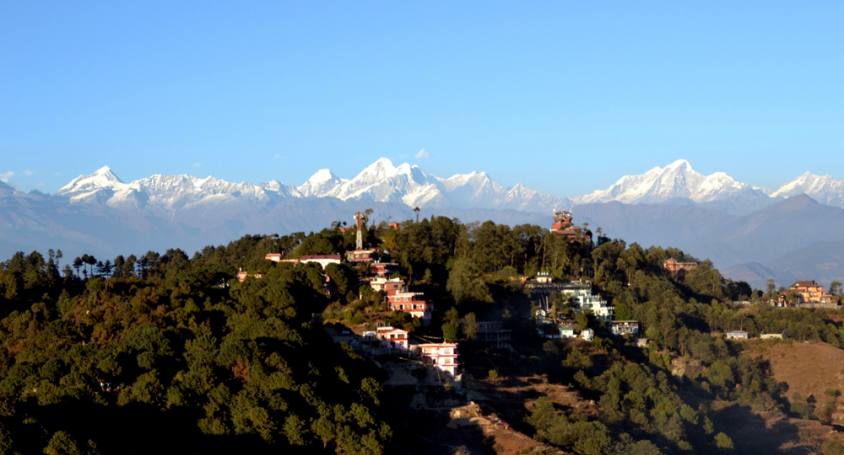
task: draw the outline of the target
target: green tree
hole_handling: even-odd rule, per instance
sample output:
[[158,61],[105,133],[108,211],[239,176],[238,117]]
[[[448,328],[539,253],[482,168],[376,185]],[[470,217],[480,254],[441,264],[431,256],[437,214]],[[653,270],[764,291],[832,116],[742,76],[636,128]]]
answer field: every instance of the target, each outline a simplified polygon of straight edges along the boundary
[[734,450],[734,445],[733,440],[726,434],[722,432],[718,432],[715,437],[715,441],[716,447],[722,450]]
[[494,384],[497,383],[497,382],[499,378],[499,374],[497,370],[495,369],[490,369],[488,372],[488,380]]
[[488,287],[476,265],[470,260],[466,258],[462,258],[456,260],[449,274],[447,285],[447,289],[452,295],[454,299],[458,304],[469,301],[484,302],[492,302],[492,297]]
[[835,296],[840,296],[842,292],[842,282],[838,280],[835,280],[831,282],[830,289],[830,293]]
[[43,453],[47,455],[79,455],[83,453],[71,435],[64,431],[58,431],[53,434],[46,447],[44,448]]
[[458,313],[456,309],[452,307],[446,313],[442,327],[443,338],[448,342],[453,342],[457,341],[459,334],[460,322]]
[[476,340],[478,333],[478,324],[476,316],[474,313],[470,312],[463,319],[463,332],[465,337],[469,340]]

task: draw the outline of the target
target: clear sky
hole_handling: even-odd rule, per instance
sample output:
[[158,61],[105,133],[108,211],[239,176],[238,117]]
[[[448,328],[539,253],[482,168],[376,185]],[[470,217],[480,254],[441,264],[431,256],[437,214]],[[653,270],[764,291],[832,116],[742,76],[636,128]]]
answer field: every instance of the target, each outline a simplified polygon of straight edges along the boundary
[[[844,1],[583,2],[321,1],[280,2],[134,1],[0,1],[0,176],[19,188],[53,191],[75,176],[109,164],[124,181],[156,173],[187,173],[258,182],[273,179],[298,184],[322,166],[348,178],[379,156],[415,162],[436,175],[483,169],[505,185],[519,182],[560,195],[574,195],[609,185],[618,177],[686,157],[701,172],[725,171],[743,181],[772,188],[807,170],[844,177]],[[423,148],[428,158],[414,157]]]

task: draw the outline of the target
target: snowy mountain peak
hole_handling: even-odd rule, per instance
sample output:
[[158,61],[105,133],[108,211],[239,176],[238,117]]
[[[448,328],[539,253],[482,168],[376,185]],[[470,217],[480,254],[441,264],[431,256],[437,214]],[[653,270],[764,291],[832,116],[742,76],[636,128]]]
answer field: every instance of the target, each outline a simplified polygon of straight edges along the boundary
[[684,159],[679,159],[664,167],[664,169],[674,169],[681,170],[687,172],[695,172],[691,164],[688,160]]
[[102,176],[109,179],[120,180],[114,173],[110,166],[106,165],[96,170],[92,175]]
[[330,169],[324,168],[317,171],[303,184],[296,188],[299,194],[305,197],[319,197],[324,196],[338,185],[342,183],[342,180],[335,175]]
[[309,178],[308,182],[315,183],[320,183],[332,180],[336,178],[336,177],[330,169],[326,168],[323,168],[318,170]]
[[327,170],[319,170],[304,184],[297,188],[299,194],[306,197],[331,197],[343,200],[368,200],[385,203],[400,203],[410,207],[501,209],[501,208],[542,212],[548,211],[544,205],[550,201],[557,205],[561,200],[552,196],[540,194],[521,185],[510,189],[501,186],[492,180],[488,174],[477,171],[445,178],[429,175],[418,166],[407,163],[396,164],[388,158],[381,157],[352,178],[347,180],[338,178]]
[[716,172],[708,176],[698,173],[687,160],[680,159],[666,166],[652,168],[643,174],[631,176],[624,176],[606,190],[599,190],[574,199],[579,204],[607,202],[614,201],[631,204],[644,203],[657,203],[677,199],[686,199],[698,202],[715,202],[738,199],[749,199],[760,200],[768,197],[763,192],[737,181],[724,172]]
[[473,171],[473,172],[462,174],[457,174],[445,179],[440,179],[447,188],[452,189],[463,186],[470,185],[481,185],[487,182],[491,182],[491,179],[486,172]]
[[821,203],[840,207],[844,207],[844,181],[835,179],[829,175],[822,176],[809,172],[805,172],[793,180],[787,183],[771,194],[771,197],[778,198],[787,198],[803,194],[807,195]]
[[209,204],[271,204],[277,200],[296,198],[335,198],[343,201],[354,200],[402,204],[409,207],[423,207],[461,209],[505,209],[546,213],[549,207],[568,206],[570,202],[532,190],[521,184],[508,188],[499,185],[487,173],[475,171],[446,178],[435,177],[424,172],[419,166],[406,163],[396,164],[388,158],[379,158],[351,179],[342,179],[328,169],[320,169],[301,185],[294,188],[275,180],[263,184],[233,183],[213,177],[197,177],[185,174],[177,175],[154,175],[124,184],[107,166],[91,174],[78,177],[60,190],[58,194],[74,203],[104,204],[111,207],[130,208],[150,207],[171,212],[205,206]]
[[367,177],[377,179],[382,179],[392,177],[397,173],[398,169],[389,158],[381,157],[361,171],[356,178]]
[[86,199],[94,196],[104,191],[111,192],[117,191],[125,189],[126,185],[114,174],[111,168],[107,166],[103,166],[91,174],[79,176],[66,185],[59,189],[58,194],[76,200]]

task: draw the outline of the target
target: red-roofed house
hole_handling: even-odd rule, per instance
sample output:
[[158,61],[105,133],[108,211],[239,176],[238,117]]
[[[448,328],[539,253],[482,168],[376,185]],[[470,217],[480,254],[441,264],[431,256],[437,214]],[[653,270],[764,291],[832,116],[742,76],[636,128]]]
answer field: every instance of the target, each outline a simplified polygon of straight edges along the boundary
[[370,265],[370,273],[371,273],[379,277],[385,277],[390,274],[397,273],[399,266],[397,263],[375,262]]
[[392,295],[388,295],[388,300],[392,311],[403,312],[411,314],[415,318],[421,318],[424,322],[431,319],[432,305],[423,299],[424,293],[412,292],[398,292]]

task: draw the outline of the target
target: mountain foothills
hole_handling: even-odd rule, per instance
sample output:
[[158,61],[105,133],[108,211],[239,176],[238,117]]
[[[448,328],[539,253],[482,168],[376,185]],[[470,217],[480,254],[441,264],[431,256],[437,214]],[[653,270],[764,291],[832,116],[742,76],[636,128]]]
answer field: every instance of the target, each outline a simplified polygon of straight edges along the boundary
[[[523,223],[549,224],[552,209],[573,208],[579,221],[645,245],[677,245],[700,257],[709,258],[729,275],[746,280],[760,288],[770,278],[783,285],[800,278],[814,278],[826,283],[844,277],[844,263],[833,255],[818,256],[822,245],[844,253],[844,230],[834,228],[844,215],[844,181],[807,173],[771,192],[737,181],[721,171],[706,176],[695,171],[685,159],[636,175],[623,177],[609,188],[569,199],[538,192],[520,184],[508,188],[497,183],[483,171],[444,177],[431,176],[418,166],[405,163],[397,165],[382,157],[350,179],[342,178],[323,168],[299,186],[273,181],[261,184],[234,183],[211,177],[157,175],[123,183],[108,166],[74,179],[53,195],[20,192],[0,182],[0,253],[8,255],[19,250],[44,250],[60,246],[69,253],[88,252],[110,255],[123,250],[140,251],[178,247],[191,251],[250,233],[313,231],[367,207],[373,209],[375,220],[406,219],[417,206],[427,215],[443,215],[469,222],[489,219],[512,225]],[[796,269],[787,265],[797,263],[805,268]]]
[[[641,246],[576,229],[554,232],[536,225],[462,224],[445,216],[391,223],[370,223],[359,231],[336,225],[311,234],[247,236],[221,247],[207,246],[191,256],[179,249],[110,258],[17,253],[0,264],[0,452],[62,454],[161,453],[515,453],[636,454],[685,453],[844,453],[842,438],[832,427],[842,423],[842,384],[833,378],[820,390],[804,383],[798,374],[771,369],[771,354],[799,345],[803,356],[841,357],[844,335],[841,312],[834,303],[820,309],[774,307],[778,292],[752,291],[747,284],[726,279],[706,260],[680,273],[666,268],[666,260],[695,261],[680,249]],[[407,349],[408,334],[419,349],[445,349],[444,361],[424,361]],[[396,303],[409,296],[425,308],[424,316]],[[401,284],[412,292],[385,291],[386,283]],[[374,263],[341,261],[341,257],[359,258],[361,253]],[[380,333],[398,334],[378,343]]]

